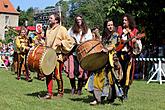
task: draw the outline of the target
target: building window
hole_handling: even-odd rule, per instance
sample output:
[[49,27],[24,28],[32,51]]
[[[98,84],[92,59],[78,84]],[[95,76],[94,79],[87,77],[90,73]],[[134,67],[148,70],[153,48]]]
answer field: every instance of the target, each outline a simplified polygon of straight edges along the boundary
[[5,24],[8,24],[9,22],[9,16],[5,16]]
[[8,5],[6,4],[3,6],[6,8],[8,8]]

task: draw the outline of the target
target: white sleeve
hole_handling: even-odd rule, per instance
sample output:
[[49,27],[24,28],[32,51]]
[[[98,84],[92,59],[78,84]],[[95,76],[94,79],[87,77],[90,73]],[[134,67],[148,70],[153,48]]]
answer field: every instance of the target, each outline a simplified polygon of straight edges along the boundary
[[68,35],[71,36],[72,31],[71,33],[71,27],[68,31]]
[[91,40],[92,38],[92,34],[90,29],[88,29],[88,31],[85,36],[86,40]]
[[136,55],[141,53],[142,49],[142,45],[141,40],[136,40],[135,45],[134,43],[133,54],[135,54]]

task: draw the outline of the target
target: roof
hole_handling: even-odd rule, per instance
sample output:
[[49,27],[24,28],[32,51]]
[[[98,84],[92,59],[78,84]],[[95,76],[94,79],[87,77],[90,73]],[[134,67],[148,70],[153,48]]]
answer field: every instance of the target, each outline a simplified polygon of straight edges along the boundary
[[14,7],[10,1],[11,0],[0,0],[0,13],[4,13],[15,14],[19,14],[19,13]]

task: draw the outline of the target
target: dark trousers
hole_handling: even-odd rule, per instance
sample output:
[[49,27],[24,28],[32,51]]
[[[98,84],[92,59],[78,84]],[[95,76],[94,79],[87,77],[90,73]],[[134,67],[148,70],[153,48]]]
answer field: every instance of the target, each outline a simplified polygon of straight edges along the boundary
[[27,64],[26,63],[26,55],[24,55],[18,54],[18,64],[19,62],[18,67],[18,71],[17,78],[20,78],[22,70],[22,68],[23,66],[26,74],[26,79],[27,81],[30,77],[28,76],[30,76]]

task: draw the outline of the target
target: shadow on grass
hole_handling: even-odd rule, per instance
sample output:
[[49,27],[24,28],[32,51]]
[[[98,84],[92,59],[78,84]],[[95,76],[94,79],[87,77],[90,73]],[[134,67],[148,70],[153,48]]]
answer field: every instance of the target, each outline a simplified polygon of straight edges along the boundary
[[[84,103],[88,103],[88,104],[93,101],[95,100],[93,96],[88,95],[87,97],[80,97],[82,96],[78,97],[75,97],[69,98],[70,100],[75,101],[80,101]],[[103,99],[102,98],[102,102],[101,105],[110,104],[114,106],[121,106],[124,102],[122,104],[121,100],[120,102],[116,100],[118,100],[117,98],[114,103],[109,103],[107,100]]]
[[[19,78],[15,77],[16,80],[23,80],[27,81],[26,77],[22,77],[21,75],[20,79],[17,79]],[[31,80],[30,82],[32,82]]]
[[[64,87],[64,94],[71,94],[71,89],[66,88],[66,90]],[[58,89],[55,90],[58,91]]]
[[64,89],[64,93],[69,94],[71,94],[71,89]]
[[77,96],[75,97],[69,98],[70,100],[75,101],[80,101],[85,103],[89,103],[94,100],[93,96],[87,95],[89,96],[84,97],[80,97],[82,96],[78,97]]
[[[35,97],[42,97],[46,95],[47,93],[47,91],[38,91],[40,92],[29,93],[24,95]],[[64,89],[64,94],[70,94],[71,92],[71,90],[69,89]],[[58,93],[56,92],[57,93],[53,92],[53,96],[57,96]],[[58,90],[57,89],[57,91],[58,91]]]
[[46,77],[40,78],[40,79],[37,77],[33,77],[33,79],[41,81],[46,81]]
[[38,91],[40,92],[29,93],[24,95],[35,97],[42,97],[46,95],[47,93],[47,91]]
[[124,103],[113,103],[110,105],[116,106],[120,106]]

